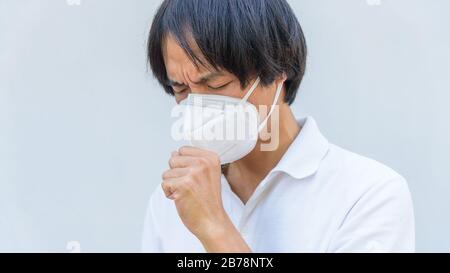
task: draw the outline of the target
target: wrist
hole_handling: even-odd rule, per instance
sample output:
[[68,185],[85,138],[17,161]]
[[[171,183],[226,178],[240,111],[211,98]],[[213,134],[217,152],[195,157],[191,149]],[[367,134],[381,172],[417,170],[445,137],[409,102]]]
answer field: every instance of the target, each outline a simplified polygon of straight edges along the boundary
[[203,242],[207,242],[221,240],[225,240],[232,232],[237,230],[231,220],[228,216],[224,210],[223,212],[217,215],[216,219],[208,224],[206,229],[202,233],[197,235],[198,239]]
[[251,252],[251,250],[227,215],[222,221],[215,222],[217,223],[209,227],[208,232],[205,232],[201,237],[197,236],[207,252],[237,252],[235,253]]

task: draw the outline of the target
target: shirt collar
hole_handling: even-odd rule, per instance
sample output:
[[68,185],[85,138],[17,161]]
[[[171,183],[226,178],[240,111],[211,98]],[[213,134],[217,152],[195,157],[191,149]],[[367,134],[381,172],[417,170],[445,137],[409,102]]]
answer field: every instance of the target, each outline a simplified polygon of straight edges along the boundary
[[302,127],[299,133],[287,150],[280,161],[272,171],[279,171],[284,172],[297,179],[302,179],[314,174],[318,169],[321,162],[327,153],[329,148],[329,142],[320,132],[315,121],[312,117],[308,116],[308,117],[298,120],[299,125]]

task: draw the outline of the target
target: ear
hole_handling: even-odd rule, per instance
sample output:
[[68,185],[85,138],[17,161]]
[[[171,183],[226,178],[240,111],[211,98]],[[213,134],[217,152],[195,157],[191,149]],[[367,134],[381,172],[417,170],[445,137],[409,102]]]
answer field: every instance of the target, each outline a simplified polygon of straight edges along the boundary
[[287,76],[286,73],[283,72],[283,73],[276,78],[274,82],[276,85],[277,87],[280,84],[285,84],[283,83],[287,80]]

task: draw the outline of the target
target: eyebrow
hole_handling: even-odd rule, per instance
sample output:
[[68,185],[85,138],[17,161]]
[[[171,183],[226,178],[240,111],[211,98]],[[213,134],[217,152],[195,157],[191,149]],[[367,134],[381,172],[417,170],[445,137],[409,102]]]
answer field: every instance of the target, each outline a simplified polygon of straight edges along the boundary
[[[208,81],[216,77],[221,76],[224,74],[220,72],[212,72],[202,76],[198,81],[192,82],[195,84],[200,84]],[[168,85],[171,86],[183,86],[186,84],[183,84],[169,78],[168,81]]]
[[168,79],[167,84],[167,86],[184,86],[184,84],[178,82],[170,79]]
[[201,77],[199,77],[201,78],[197,81],[193,83],[198,84],[206,82],[216,77],[223,75],[223,73],[217,72],[212,72],[210,73],[209,73]]

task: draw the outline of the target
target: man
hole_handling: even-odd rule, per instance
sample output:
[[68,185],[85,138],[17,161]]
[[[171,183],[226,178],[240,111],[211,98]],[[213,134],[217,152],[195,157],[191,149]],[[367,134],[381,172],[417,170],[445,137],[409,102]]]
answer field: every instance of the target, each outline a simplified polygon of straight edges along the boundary
[[[250,138],[243,142],[221,141],[192,141],[193,146],[185,146],[173,152],[169,160],[169,169],[162,174],[162,185],[156,189],[150,200],[144,228],[143,251],[155,252],[293,252],[414,251],[414,218],[410,194],[405,180],[394,171],[377,162],[344,150],[328,142],[320,132],[312,117],[296,120],[289,106],[294,100],[305,71],[306,45],[301,27],[287,2],[283,0],[165,0],[154,18],[149,37],[148,56],[152,71],[167,93],[172,94],[177,103],[191,107],[196,98],[211,100],[226,104],[262,106],[269,111],[258,110],[257,132],[278,132],[268,140],[259,135],[252,143]],[[216,117],[220,124],[228,122],[226,111],[221,108]],[[269,141],[277,144],[274,149],[263,148]],[[214,108],[201,103],[200,108]],[[245,119],[250,125],[252,119]]]

